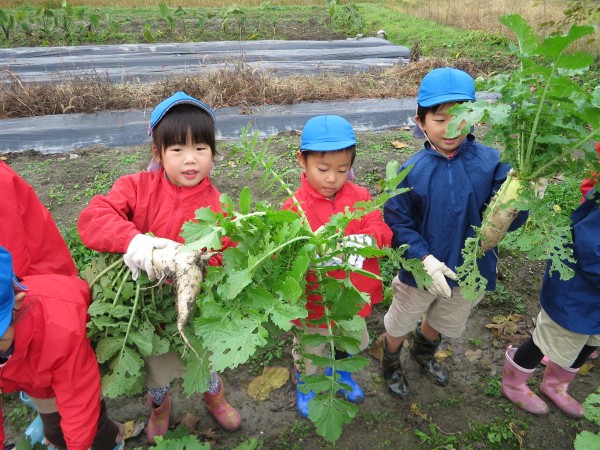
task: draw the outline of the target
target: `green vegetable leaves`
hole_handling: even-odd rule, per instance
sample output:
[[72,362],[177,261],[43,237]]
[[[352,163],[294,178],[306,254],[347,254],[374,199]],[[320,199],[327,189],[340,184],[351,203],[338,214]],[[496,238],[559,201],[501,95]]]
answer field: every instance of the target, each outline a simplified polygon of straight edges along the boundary
[[[582,178],[582,168],[591,166],[598,160],[593,145],[598,138],[600,121],[599,88],[582,81],[594,60],[591,55],[567,51],[573,43],[595,32],[592,26],[572,26],[567,33],[546,36],[539,42],[531,26],[519,15],[506,15],[500,19],[516,36],[518,44],[511,47],[521,64],[517,69],[507,74],[496,75],[486,80],[476,79],[479,89],[497,93],[498,97],[493,102],[481,101],[455,105],[450,111],[454,116],[449,126],[448,135],[468,132],[470,126],[480,122],[488,122],[489,131],[484,138],[484,144],[493,145],[499,142],[502,148],[502,159],[510,164],[524,188],[516,201],[508,205],[499,194],[500,208],[512,207],[529,211],[529,221],[516,243],[531,259],[552,260],[551,270],[557,270],[564,280],[573,274],[564,263],[573,259],[569,247],[571,236],[568,222],[552,215],[553,205],[550,201],[535,195],[534,184],[541,179],[552,179],[556,176]],[[477,266],[477,259],[482,253],[479,247],[480,231],[476,229],[475,237],[467,240],[463,249],[464,264],[457,269],[461,287],[468,298],[476,299],[488,283],[480,276]],[[483,223],[487,223],[490,210],[496,209],[494,199],[484,214]]]

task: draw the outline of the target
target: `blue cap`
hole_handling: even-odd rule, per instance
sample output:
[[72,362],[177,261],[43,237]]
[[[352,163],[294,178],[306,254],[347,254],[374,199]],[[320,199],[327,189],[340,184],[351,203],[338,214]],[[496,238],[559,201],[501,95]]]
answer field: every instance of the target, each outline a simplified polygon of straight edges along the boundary
[[429,107],[445,103],[464,101],[476,101],[474,79],[466,72],[452,68],[439,68],[431,71],[424,77],[419,88],[417,102],[421,107]]
[[24,286],[19,283],[13,272],[12,259],[11,255],[7,250],[0,246],[0,336],[4,335],[12,320],[14,301],[14,289],[27,290]]
[[339,116],[333,115],[316,116],[307,121],[302,132],[300,150],[317,151],[335,151],[344,149],[353,146],[357,143],[353,129],[350,123],[345,119]]
[[214,112],[210,107],[198,100],[188,95],[182,91],[179,92],[164,100],[156,106],[152,112],[148,130],[148,134],[151,136],[154,128],[171,108],[180,104],[189,104],[197,106],[211,115],[214,124],[216,117]]

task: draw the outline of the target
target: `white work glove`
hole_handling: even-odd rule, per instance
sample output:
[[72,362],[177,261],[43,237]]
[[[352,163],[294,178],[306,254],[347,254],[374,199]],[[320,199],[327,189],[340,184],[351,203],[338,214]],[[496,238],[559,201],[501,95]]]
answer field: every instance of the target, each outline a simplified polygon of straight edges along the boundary
[[456,281],[456,274],[443,263],[437,259],[432,255],[428,255],[422,262],[427,273],[432,279],[430,286],[426,288],[430,293],[439,297],[450,298],[452,294],[451,289],[446,279],[446,277]]
[[341,265],[343,263],[342,259],[341,259],[337,257],[331,257],[330,259],[322,263],[317,264],[324,267],[337,266]]
[[[363,248],[368,247],[373,245],[373,240],[371,236],[363,234],[359,234],[355,235],[350,235],[345,237],[344,242],[344,247],[357,248]],[[353,266],[359,269],[362,269],[365,259],[366,258],[362,256],[357,254],[351,254],[348,258],[348,263]]]
[[151,281],[156,279],[156,275],[154,267],[152,263],[152,253],[155,248],[161,249],[166,247],[171,241],[167,239],[154,237],[144,234],[137,234],[131,241],[126,252],[123,257],[124,262],[131,271],[133,280],[137,280],[140,270],[146,271],[148,277]]

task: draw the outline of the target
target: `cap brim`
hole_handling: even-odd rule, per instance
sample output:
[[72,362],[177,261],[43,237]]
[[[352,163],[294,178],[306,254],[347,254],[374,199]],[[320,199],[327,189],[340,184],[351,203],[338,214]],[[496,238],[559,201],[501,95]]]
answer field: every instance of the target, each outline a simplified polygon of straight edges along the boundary
[[430,107],[435,106],[440,104],[456,102],[463,101],[475,101],[476,99],[472,97],[462,94],[445,94],[447,95],[438,96],[426,99],[427,100],[421,100],[418,104],[422,107]]
[[303,145],[300,150],[303,151],[320,151],[324,152],[329,151],[336,151],[345,149],[350,147],[356,145],[356,140],[344,140],[346,141],[324,142],[320,142],[312,144],[308,143]]

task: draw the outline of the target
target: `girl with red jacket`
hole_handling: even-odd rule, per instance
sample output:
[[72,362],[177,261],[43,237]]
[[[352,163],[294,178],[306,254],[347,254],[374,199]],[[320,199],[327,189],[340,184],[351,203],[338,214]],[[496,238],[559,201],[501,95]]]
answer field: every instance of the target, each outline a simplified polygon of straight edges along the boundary
[[[136,280],[140,270],[145,271],[151,280],[156,277],[152,263],[153,248],[163,248],[171,241],[184,242],[180,234],[183,223],[194,218],[196,209],[209,206],[215,212],[221,211],[220,192],[209,182],[216,150],[215,113],[208,106],[183,92],[178,92],[157,105],[152,113],[149,128],[152,144],[153,159],[149,171],[125,176],[117,180],[107,195],[95,197],[79,216],[78,229],[83,243],[90,248],[103,252],[123,253],[125,262]],[[147,429],[148,440],[154,444],[154,436],[163,436],[168,430],[171,402],[168,391],[169,383],[176,377],[182,376],[184,368],[175,351],[145,359],[148,394],[147,401],[151,414]],[[240,414],[224,399],[221,379],[213,372],[210,386],[204,397],[205,405],[221,426],[229,430],[237,429],[240,424]],[[217,265],[221,262],[214,256],[208,264]],[[227,246],[232,243],[228,241],[223,244]]]
[[[298,161],[304,172],[301,177],[301,187],[284,203],[283,208],[298,211],[298,205],[302,208],[313,231],[326,224],[334,214],[342,212],[347,208],[353,211],[355,203],[372,200],[368,190],[350,182],[355,153],[356,140],[351,124],[341,117],[332,115],[312,117],[305,125],[302,133],[300,150],[296,154]],[[391,245],[392,232],[384,222],[381,211],[374,211],[349,223],[344,232],[347,246],[359,246],[375,244],[380,247]],[[358,314],[364,318],[371,313],[372,305],[382,302],[383,296],[382,281],[351,272],[350,280],[358,290],[369,295],[370,299]],[[304,333],[321,333],[326,331],[326,325],[314,326],[309,321],[321,318],[323,314],[323,306],[320,302],[320,296],[315,294],[307,294],[308,316],[306,322],[296,321],[297,325],[303,327]],[[293,355],[296,365],[296,378],[297,382],[296,397],[297,408],[302,417],[307,417],[309,404],[314,396],[312,389],[307,395],[297,387],[303,383],[297,366],[303,356],[294,350]],[[364,400],[364,393],[360,386],[354,381],[350,372],[338,371],[340,381],[352,387],[348,393],[340,391],[350,401],[356,403]],[[379,264],[376,258],[365,259],[359,255],[352,255],[348,262],[358,268],[380,276]],[[368,333],[365,326],[359,349],[364,350],[368,344]],[[329,271],[329,275],[342,280],[347,275],[343,270]],[[305,374],[311,375],[317,370],[309,361],[305,361]],[[307,348],[307,352],[319,355],[324,351],[324,344],[314,348]],[[340,359],[350,356],[336,349],[335,359]],[[314,288],[314,280],[308,275],[307,280],[309,284],[308,289]],[[300,341],[296,336],[293,349],[298,349]]]

